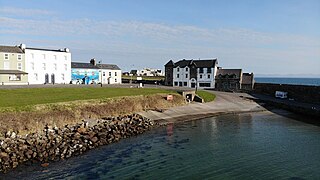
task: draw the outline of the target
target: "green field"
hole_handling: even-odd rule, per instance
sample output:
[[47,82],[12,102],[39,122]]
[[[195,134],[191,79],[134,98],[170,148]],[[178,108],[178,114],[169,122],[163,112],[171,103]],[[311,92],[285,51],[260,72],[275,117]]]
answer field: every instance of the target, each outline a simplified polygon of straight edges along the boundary
[[126,96],[147,95],[159,93],[172,93],[172,91],[165,90],[161,89],[157,89],[145,88],[146,89],[138,88],[78,88],[25,88],[21,89],[0,89],[0,107],[21,107],[29,105],[44,104],[48,103],[65,102],[78,100],[101,99],[109,98],[114,97]]
[[205,102],[209,102],[214,100],[216,96],[213,94],[206,91],[200,90],[199,90],[195,93],[198,95],[202,98],[203,98]]
[[[163,80],[166,78],[163,76],[140,76],[142,77],[142,81],[143,80],[158,81]],[[137,76],[122,76],[122,79],[137,80]]]

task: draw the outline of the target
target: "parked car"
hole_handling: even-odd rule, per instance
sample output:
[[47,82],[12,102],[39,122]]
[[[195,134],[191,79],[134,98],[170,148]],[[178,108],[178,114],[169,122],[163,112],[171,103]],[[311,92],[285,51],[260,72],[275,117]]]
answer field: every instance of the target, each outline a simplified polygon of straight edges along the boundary
[[277,98],[286,99],[287,98],[287,94],[289,93],[281,91],[276,91],[275,94],[276,99]]

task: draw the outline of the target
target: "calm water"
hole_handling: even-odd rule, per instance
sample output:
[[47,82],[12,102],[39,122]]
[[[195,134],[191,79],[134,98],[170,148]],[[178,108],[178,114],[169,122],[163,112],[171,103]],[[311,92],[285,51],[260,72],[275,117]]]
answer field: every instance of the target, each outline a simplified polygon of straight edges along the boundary
[[261,78],[257,77],[255,79],[256,82],[265,83],[285,84],[305,85],[309,85],[320,86],[320,78],[275,78],[259,77]]
[[298,179],[320,179],[320,127],[307,124],[277,115],[265,112],[252,114],[228,115],[183,123],[156,129],[139,136],[123,140],[117,143],[92,150],[84,155],[59,162],[51,163],[48,168],[43,168],[38,165],[22,166],[1,178],[6,179],[14,178],[25,179],[46,179],[50,178],[59,179],[63,178],[72,179],[190,179]]

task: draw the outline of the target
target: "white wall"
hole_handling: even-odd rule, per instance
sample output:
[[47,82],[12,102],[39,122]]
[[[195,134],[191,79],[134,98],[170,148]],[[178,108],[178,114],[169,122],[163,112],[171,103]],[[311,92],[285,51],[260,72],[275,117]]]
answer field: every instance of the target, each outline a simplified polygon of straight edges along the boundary
[[[191,83],[192,81],[190,78],[190,69],[189,67],[181,68],[179,66],[179,72],[177,71],[178,67],[177,67],[173,69],[173,86],[179,86],[179,82],[182,82],[182,87],[185,87],[183,82],[187,82],[187,86],[188,87],[191,87]],[[199,86],[199,83],[210,83],[210,88],[214,88],[215,86],[215,78],[217,70],[217,69],[216,65],[214,68],[211,68],[211,73],[209,73],[207,72],[207,68],[203,68],[203,73],[198,72],[201,70],[198,67],[197,69],[197,87],[199,88],[203,88]],[[178,85],[175,85],[175,82],[178,82]],[[177,74],[179,74],[179,78],[178,79]],[[186,79],[186,74],[188,74],[188,76]],[[202,78],[200,78],[200,75],[202,75]],[[209,79],[208,76],[208,75],[210,75]],[[187,70],[185,69],[188,68]]]
[[[102,84],[121,84],[122,82],[122,74],[121,70],[114,70],[106,69],[103,69],[99,70],[99,73],[101,73],[99,77],[100,82],[102,82]],[[102,81],[101,79],[102,77]]]
[[[180,67],[175,67],[177,68],[173,68],[173,86],[176,86],[175,83],[176,82],[182,82],[182,86],[183,86],[186,87],[186,86],[184,86],[184,81],[185,82],[187,82],[187,86],[188,87],[191,87],[191,85],[189,81],[190,79],[190,68],[188,67],[180,68]],[[178,79],[177,74],[179,74],[179,78]],[[188,77],[186,79],[186,75],[187,73]],[[178,68],[179,68],[179,72],[178,73]],[[177,85],[178,87],[179,85],[179,84]]]
[[[49,76],[49,83],[52,83],[51,76],[53,73],[55,76],[55,83],[60,84],[68,84],[71,79],[71,53],[69,52],[45,50],[41,50],[25,49],[26,71],[28,73],[29,83],[32,84],[45,84],[45,75],[48,74]],[[46,68],[44,70],[43,64],[45,63]]]

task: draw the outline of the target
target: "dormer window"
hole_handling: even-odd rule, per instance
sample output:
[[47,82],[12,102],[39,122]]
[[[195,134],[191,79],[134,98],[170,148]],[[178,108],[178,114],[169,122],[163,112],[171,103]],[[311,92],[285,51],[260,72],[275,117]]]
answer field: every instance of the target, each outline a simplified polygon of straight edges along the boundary
[[199,73],[203,73],[204,72],[203,68],[199,68]]
[[207,73],[211,73],[211,68],[207,68]]

